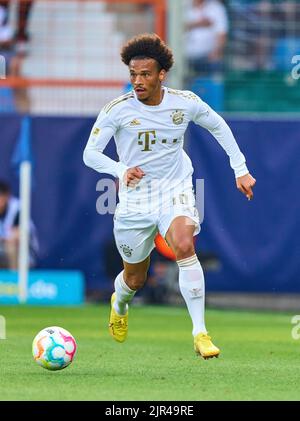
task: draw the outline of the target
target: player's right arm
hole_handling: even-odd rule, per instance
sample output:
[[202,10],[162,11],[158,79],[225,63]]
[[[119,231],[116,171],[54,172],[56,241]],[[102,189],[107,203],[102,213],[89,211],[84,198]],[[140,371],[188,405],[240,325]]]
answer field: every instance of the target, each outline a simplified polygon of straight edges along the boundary
[[93,127],[83,154],[83,162],[89,167],[100,173],[106,173],[114,176],[123,179],[124,175],[128,168],[126,165],[121,162],[117,162],[105,155],[103,152],[110,140],[115,134],[117,130],[117,126],[104,111],[101,111]]
[[85,164],[100,173],[106,173],[114,176],[124,181],[126,186],[134,187],[145,174],[139,167],[130,168],[121,162],[117,162],[105,155],[103,152],[109,141],[115,134],[117,130],[117,126],[103,110],[99,115],[93,127],[83,154],[83,160]]

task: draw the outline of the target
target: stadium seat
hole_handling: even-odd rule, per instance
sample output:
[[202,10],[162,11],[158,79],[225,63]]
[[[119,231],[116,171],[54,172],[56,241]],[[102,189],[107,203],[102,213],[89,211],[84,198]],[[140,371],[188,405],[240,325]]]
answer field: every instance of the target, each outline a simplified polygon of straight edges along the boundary
[[278,39],[275,45],[273,52],[272,61],[275,69],[280,70],[290,70],[292,66],[291,62],[292,56],[300,54],[300,38],[288,37],[290,38],[282,38]]
[[17,111],[16,110],[14,98],[12,89],[8,87],[1,87],[0,90],[0,113],[13,112]]
[[222,111],[224,108],[224,85],[223,80],[219,77],[204,77],[202,78],[198,78],[194,80],[188,89],[194,92],[199,96],[200,96],[202,100],[209,104],[211,107],[217,111]]
[[300,112],[300,89],[297,89],[298,81],[293,79],[289,71],[235,71],[227,74],[225,81],[225,111],[236,112]]

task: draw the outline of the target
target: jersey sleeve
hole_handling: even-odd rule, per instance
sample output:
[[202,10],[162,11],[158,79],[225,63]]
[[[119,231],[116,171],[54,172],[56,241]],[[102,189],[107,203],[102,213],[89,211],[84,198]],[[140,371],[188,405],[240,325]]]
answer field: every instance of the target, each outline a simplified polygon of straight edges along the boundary
[[115,161],[104,154],[103,152],[105,148],[118,129],[116,123],[102,110],[97,119],[93,127],[86,146],[83,155],[83,160],[85,164],[100,173],[106,173],[122,179],[125,172],[128,168],[125,164]]
[[192,121],[209,131],[214,137],[225,151],[229,157],[231,167],[234,171],[236,178],[245,175],[249,172],[246,165],[245,157],[240,150],[232,132],[225,120],[218,114],[207,104],[198,97],[197,96],[192,108]]

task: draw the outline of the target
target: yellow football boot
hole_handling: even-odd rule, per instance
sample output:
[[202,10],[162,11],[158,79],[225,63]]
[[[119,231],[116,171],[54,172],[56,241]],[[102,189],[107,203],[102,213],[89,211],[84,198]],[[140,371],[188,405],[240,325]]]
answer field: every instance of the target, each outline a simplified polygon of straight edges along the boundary
[[126,314],[127,315],[122,316],[118,315],[113,306],[116,296],[114,292],[111,297],[111,310],[109,324],[109,331],[111,335],[115,340],[119,342],[123,342],[125,341],[127,337],[128,327],[128,310]]
[[220,353],[220,350],[212,343],[211,338],[211,337],[204,333],[198,333],[194,338],[194,349],[197,354],[205,359],[213,358],[214,357],[218,357]]

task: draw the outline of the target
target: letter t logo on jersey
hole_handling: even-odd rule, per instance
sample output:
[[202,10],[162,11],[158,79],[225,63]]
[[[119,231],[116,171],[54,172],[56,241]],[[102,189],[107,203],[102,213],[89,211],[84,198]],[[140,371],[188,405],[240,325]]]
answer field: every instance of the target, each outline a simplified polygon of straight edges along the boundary
[[138,132],[138,144],[144,146],[144,150],[143,148],[142,151],[152,151],[152,149],[150,149],[150,144],[155,144],[156,140],[156,131],[154,130],[150,131]]

